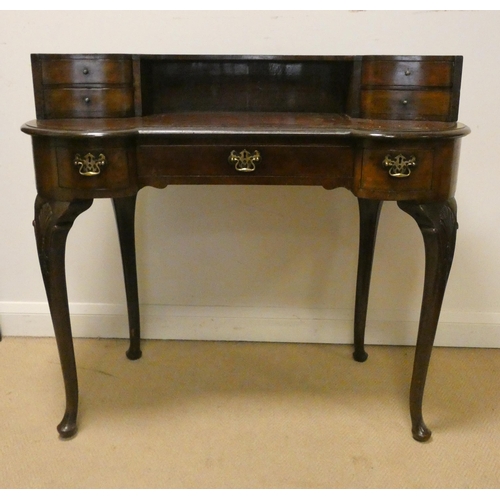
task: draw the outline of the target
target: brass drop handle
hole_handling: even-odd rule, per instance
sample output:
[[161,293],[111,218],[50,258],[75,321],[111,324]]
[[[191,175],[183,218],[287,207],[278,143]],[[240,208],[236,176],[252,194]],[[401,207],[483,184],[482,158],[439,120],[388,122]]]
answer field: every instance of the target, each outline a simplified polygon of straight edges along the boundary
[[388,153],[385,157],[382,163],[383,167],[388,168],[388,173],[391,177],[400,178],[405,178],[410,176],[412,172],[412,168],[416,167],[417,165],[416,157],[413,155],[407,159],[404,155],[400,153],[392,157]]
[[96,176],[100,174],[102,168],[106,165],[107,161],[105,155],[101,153],[96,158],[93,154],[89,152],[83,156],[77,153],[74,159],[74,166],[78,168],[80,175],[88,177],[92,176]]
[[259,151],[255,150],[253,154],[245,149],[238,154],[234,149],[230,154],[228,158],[228,162],[233,165],[237,171],[242,172],[253,172],[256,168],[256,164],[261,161],[261,156]]

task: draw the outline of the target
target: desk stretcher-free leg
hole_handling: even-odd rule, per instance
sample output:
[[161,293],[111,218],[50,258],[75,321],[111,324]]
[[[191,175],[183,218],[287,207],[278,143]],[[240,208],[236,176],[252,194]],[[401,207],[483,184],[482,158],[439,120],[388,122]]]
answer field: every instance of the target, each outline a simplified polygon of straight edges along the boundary
[[369,292],[373,260],[376,237],[380,212],[382,205],[382,201],[363,199],[358,199],[360,220],[360,232],[358,264],[354,321],[354,349],[353,358],[359,362],[364,362],[368,356],[364,348],[365,331],[366,323]]
[[126,293],[130,338],[130,347],[126,354],[129,359],[134,360],[139,359],[142,355],[140,347],[140,318],[135,247],[135,217],[136,195],[123,198],[114,198],[113,203],[119,238],[122,260]]
[[66,438],[71,437],[77,433],[78,389],[77,374],[71,328],[65,273],[65,251],[67,236],[76,218],[92,205],[93,200],[77,200],[69,202],[50,201],[37,196],[35,203],[35,212],[34,225],[40,264],[53,324],[63,375],[66,397],[66,408],[64,416],[57,428],[61,437]]
[[418,441],[427,441],[431,435],[431,431],[426,427],[422,415],[422,407],[424,388],[433,345],[446,286],[453,259],[457,230],[456,203],[453,198],[445,202],[441,202],[420,204],[416,202],[402,201],[398,202],[399,207],[413,217],[417,223],[423,235],[425,248],[425,277],[421,312],[410,393],[410,410],[412,422],[412,435]]

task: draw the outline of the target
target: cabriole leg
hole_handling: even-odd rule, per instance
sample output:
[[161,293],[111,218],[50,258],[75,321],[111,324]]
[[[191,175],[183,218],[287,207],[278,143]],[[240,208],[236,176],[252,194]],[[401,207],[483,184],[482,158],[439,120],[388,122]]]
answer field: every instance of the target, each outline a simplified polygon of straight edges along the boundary
[[50,201],[37,196],[35,203],[35,209],[34,226],[40,264],[55,334],[63,375],[66,397],[66,408],[64,416],[57,428],[61,437],[68,438],[76,434],[77,430],[78,392],[77,375],[68,301],[65,271],[65,251],[67,236],[77,216],[90,207],[93,200],[76,200],[69,202]]
[[413,217],[417,223],[423,235],[425,248],[425,277],[422,304],[410,393],[410,408],[413,438],[419,441],[426,441],[431,437],[431,432],[425,425],[422,414],[422,407],[424,388],[443,299],[449,274],[453,259],[457,230],[456,203],[453,198],[448,201],[422,204],[405,201],[398,202],[399,207]]

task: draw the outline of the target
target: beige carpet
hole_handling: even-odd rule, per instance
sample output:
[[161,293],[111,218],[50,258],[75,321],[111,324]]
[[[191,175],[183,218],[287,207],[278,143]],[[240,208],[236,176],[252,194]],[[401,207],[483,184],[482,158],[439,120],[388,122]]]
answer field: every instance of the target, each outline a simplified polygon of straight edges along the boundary
[[6,338],[0,344],[0,488],[431,488],[500,488],[500,350],[436,348],[433,354],[424,404],[424,418],[433,432],[432,440],[422,445],[411,438],[407,398],[414,348],[369,346],[369,359],[364,365],[352,361],[350,346],[213,342],[146,341],[143,345],[143,359],[133,362],[125,359],[126,342],[119,340],[76,340],[81,402],[78,436],[68,441],[59,440],[56,429],[64,408],[62,378],[54,339]]

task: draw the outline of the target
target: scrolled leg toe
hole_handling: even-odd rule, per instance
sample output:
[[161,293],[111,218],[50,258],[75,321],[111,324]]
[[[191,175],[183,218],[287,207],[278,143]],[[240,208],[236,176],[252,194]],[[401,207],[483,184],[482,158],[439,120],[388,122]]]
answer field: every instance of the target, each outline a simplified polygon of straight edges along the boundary
[[413,438],[417,441],[421,442],[425,442],[429,440],[431,436],[432,432],[428,429],[424,422],[423,421],[417,424],[418,425],[413,426],[412,431]]
[[59,434],[62,439],[68,439],[76,435],[77,433],[76,414],[66,413],[60,423],[57,427]]

